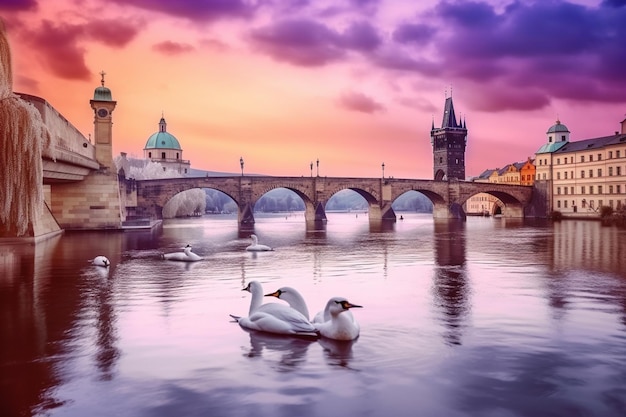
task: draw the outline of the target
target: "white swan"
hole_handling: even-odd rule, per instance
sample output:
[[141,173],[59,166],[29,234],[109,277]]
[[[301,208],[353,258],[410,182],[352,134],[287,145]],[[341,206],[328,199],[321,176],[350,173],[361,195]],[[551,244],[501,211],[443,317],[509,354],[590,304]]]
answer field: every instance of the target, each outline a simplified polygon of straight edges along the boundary
[[108,258],[104,256],[97,256],[93,259],[88,261],[92,264],[92,265],[105,267],[109,267],[111,263],[110,262]]
[[192,248],[189,244],[183,248],[183,252],[176,252],[164,254],[162,255],[163,259],[175,261],[192,262],[199,261],[203,259],[203,258],[196,254],[192,252]]
[[[286,286],[287,287],[282,287],[272,293],[266,294],[266,296],[273,296],[287,302],[289,306],[295,309],[301,313],[306,317],[309,318],[309,311],[306,302],[300,293],[294,288]],[[331,315],[329,309],[331,303],[329,302],[322,311],[318,312],[314,317],[311,323],[315,324],[319,323],[323,323],[331,319]],[[343,313],[353,321],[355,320],[352,314],[349,310]]]
[[362,306],[351,303],[343,297],[333,297],[328,301],[327,306],[331,319],[325,322],[315,324],[316,328],[323,337],[335,340],[349,341],[358,338],[360,331],[360,326],[354,319],[345,314],[350,308],[361,308]]
[[274,250],[270,247],[266,245],[260,244],[258,242],[258,237],[254,234],[250,236],[253,242],[253,243],[246,248],[247,251],[272,251]]
[[318,337],[315,327],[309,322],[309,320],[296,310],[283,304],[275,303],[270,303],[262,304],[263,296],[263,292],[262,285],[257,281],[251,281],[242,291],[249,291],[252,295],[248,317],[240,317],[232,316],[244,329],[260,331],[271,333],[298,336]]

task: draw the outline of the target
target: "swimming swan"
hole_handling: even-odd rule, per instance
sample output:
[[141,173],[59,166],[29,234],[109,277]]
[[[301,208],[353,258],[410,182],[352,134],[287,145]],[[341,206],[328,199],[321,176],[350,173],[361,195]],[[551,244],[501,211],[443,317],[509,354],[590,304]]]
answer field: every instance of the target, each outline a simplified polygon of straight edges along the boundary
[[[287,287],[282,287],[272,293],[266,294],[266,296],[273,296],[287,302],[289,306],[295,309],[301,313],[306,317],[309,318],[309,311],[306,302],[300,293],[294,288],[286,286]],[[326,304],[324,309],[316,314],[311,323],[315,324],[318,323],[323,323],[331,319],[329,308],[331,304],[330,302]],[[352,314],[349,310],[343,313],[353,321],[355,320]]]
[[242,291],[249,291],[252,295],[248,317],[241,317],[231,316],[245,329],[278,334],[299,336],[318,337],[315,327],[309,321],[309,320],[296,310],[283,304],[275,303],[270,303],[262,304],[263,294],[262,285],[257,281],[251,281]]
[[273,249],[267,245],[263,245],[258,243],[258,237],[254,234],[250,236],[253,242],[253,243],[246,248],[247,251],[273,251]]
[[336,340],[348,341],[356,339],[359,335],[360,331],[360,326],[354,319],[345,314],[350,308],[361,308],[362,306],[351,303],[343,297],[332,297],[327,304],[327,308],[331,316],[331,320],[321,323],[316,323],[315,326],[321,336],[331,339]]
[[105,267],[109,267],[111,263],[110,262],[108,258],[104,256],[96,256],[95,258],[89,261],[92,265]]
[[192,248],[189,244],[183,248],[183,252],[176,252],[164,254],[162,255],[163,259],[175,261],[192,262],[198,261],[203,259],[203,258],[192,252]]

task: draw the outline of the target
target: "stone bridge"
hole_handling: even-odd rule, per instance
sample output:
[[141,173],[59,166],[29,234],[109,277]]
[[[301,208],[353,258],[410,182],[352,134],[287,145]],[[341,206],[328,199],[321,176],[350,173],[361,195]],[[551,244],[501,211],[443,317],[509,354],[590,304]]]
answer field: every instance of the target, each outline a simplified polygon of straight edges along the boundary
[[401,195],[410,191],[417,191],[428,197],[433,204],[433,218],[466,218],[462,206],[469,197],[481,192],[490,194],[498,198],[504,204],[503,217],[523,217],[532,211],[533,186],[526,186],[467,182],[454,180],[446,181],[421,180],[417,179],[320,177],[231,176],[217,177],[204,177],[149,180],[127,180],[126,189],[128,194],[136,192],[135,196],[126,200],[135,202],[134,213],[136,217],[162,218],[162,208],[176,194],[189,189],[198,188],[209,188],[223,192],[233,199],[238,207],[238,219],[241,224],[254,223],[253,209],[256,202],[268,191],[278,188],[286,188],[296,193],[304,201],[306,221],[326,221],[325,205],[335,193],[347,189],[357,192],[368,202],[370,220],[396,219],[391,204]]

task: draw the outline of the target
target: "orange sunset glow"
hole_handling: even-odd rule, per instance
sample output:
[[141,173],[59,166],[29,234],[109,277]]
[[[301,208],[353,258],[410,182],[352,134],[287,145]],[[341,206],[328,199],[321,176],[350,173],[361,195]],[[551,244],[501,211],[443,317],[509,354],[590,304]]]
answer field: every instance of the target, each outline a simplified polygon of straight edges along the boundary
[[7,30],[13,59],[14,91],[43,97],[86,136],[93,133],[93,111],[88,104],[103,72],[117,106],[113,115],[114,154],[141,157],[147,138],[156,131],[162,114],[193,168],[222,172],[239,172],[239,157],[244,157],[246,173],[292,176],[310,175],[310,163],[319,159],[320,176],[378,177],[384,162],[386,175],[401,178],[433,178],[430,126],[440,127],[445,97],[452,95],[457,116],[466,120],[468,131],[467,176],[535,156],[534,152],[546,141],[546,131],[558,118],[570,128],[572,141],[613,134],[626,113],[625,28],[626,7],[619,1],[577,1],[523,2],[484,0],[473,2],[427,0],[423,2],[397,0],[283,1],[57,0],[14,0],[0,3],[0,16]]

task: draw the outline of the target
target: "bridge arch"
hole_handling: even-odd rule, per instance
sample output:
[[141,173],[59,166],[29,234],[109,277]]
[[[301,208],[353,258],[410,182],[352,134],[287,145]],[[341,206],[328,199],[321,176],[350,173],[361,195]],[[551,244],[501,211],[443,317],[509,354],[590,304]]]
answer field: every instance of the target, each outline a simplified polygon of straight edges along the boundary
[[482,190],[469,195],[465,195],[459,200],[459,204],[463,205],[474,195],[481,193],[488,194],[498,199],[499,203],[495,203],[490,214],[495,215],[499,210],[503,217],[523,217],[524,209],[525,205],[515,193],[507,190],[500,190],[496,189],[494,190]]

